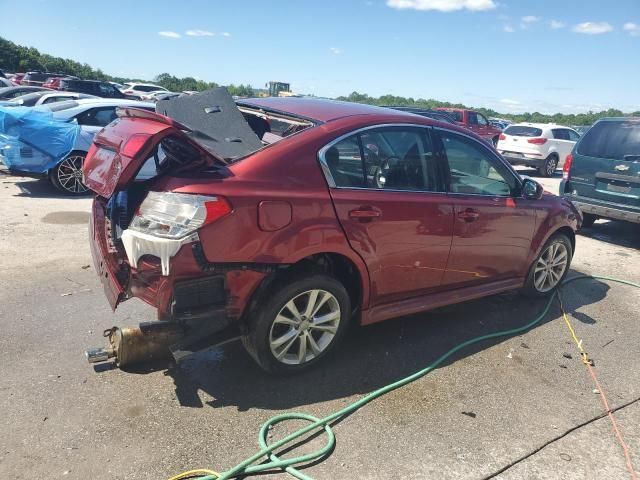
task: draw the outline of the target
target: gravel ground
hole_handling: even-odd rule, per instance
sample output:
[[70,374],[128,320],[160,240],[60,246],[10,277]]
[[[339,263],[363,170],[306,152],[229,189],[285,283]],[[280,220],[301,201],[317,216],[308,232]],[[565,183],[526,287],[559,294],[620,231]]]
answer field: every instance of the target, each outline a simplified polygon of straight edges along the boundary
[[[137,299],[126,303],[114,314],[110,310],[91,264],[86,225],[91,200],[60,197],[45,181],[13,177],[0,170],[0,302],[0,419],[0,476],[4,478],[163,479],[194,466],[226,469],[256,451],[259,426],[270,416],[291,410],[323,416],[391,381],[423,367],[453,346],[476,335],[520,325],[541,310],[543,304],[509,293],[351,331],[342,348],[320,368],[295,378],[279,379],[262,375],[238,343],[193,357],[179,368],[163,365],[124,372],[116,369],[94,370],[83,357],[85,347],[102,345],[101,331],[113,325],[131,325],[154,318],[154,312]],[[305,471],[316,478],[553,479],[620,479],[631,478],[600,398],[556,307],[543,323],[522,336],[485,342],[462,352],[435,372],[370,404],[336,425],[337,449],[327,460]],[[630,449],[636,469],[640,469],[640,326],[638,309],[640,292],[597,280],[568,286],[564,301],[584,347],[588,352]],[[640,282],[640,226],[601,221],[578,236],[572,274],[612,275]],[[550,191],[557,192],[559,178],[542,180]],[[277,439],[290,426],[275,429],[273,439]]]

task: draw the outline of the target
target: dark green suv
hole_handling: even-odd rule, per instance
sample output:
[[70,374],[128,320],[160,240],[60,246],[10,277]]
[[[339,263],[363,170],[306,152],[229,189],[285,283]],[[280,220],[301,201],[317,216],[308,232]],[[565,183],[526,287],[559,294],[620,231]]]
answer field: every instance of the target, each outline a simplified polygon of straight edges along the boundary
[[633,117],[603,119],[594,124],[580,139],[566,159],[563,170],[563,179],[560,185],[560,195],[570,200],[584,215],[583,227],[588,227],[598,218],[608,218],[640,223],[640,118]]

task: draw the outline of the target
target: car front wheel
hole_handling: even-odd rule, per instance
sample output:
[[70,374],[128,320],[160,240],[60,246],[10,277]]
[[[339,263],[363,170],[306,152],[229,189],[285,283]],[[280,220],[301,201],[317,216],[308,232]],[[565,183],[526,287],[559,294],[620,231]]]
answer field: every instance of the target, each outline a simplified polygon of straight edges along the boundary
[[49,171],[49,179],[54,186],[60,191],[68,195],[78,196],[87,194],[89,190],[83,183],[82,172],[82,168],[86,153],[84,152],[75,151],[70,154],[57,165]]
[[351,305],[348,293],[342,284],[334,278],[323,274],[315,274],[310,276],[290,280],[275,290],[265,293],[254,307],[252,316],[248,320],[247,331],[243,337],[244,346],[261,368],[270,373],[285,374],[300,372],[314,365],[335,348],[344,335],[350,319]]
[[561,233],[556,233],[547,241],[531,267],[524,289],[524,293],[530,296],[546,296],[554,292],[564,279],[568,272],[572,257],[572,245],[567,236]]

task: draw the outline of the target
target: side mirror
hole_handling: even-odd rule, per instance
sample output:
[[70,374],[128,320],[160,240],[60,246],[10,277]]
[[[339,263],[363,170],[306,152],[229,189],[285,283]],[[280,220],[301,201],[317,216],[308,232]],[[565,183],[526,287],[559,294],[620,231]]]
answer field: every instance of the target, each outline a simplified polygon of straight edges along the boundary
[[526,199],[533,200],[538,200],[542,198],[544,190],[542,185],[537,182],[531,178],[525,177],[522,186],[522,197]]

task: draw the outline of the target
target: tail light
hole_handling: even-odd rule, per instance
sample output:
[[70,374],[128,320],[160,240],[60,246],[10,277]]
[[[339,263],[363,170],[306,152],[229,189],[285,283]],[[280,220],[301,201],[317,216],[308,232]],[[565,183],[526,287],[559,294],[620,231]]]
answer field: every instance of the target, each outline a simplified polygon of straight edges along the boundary
[[570,176],[570,171],[573,159],[573,157],[572,153],[569,153],[566,157],[565,162],[563,166],[563,179],[565,180],[569,180]]
[[157,237],[174,240],[183,238],[195,232],[202,227],[216,221],[230,213],[232,209],[229,203],[223,196],[210,196],[165,192],[149,192],[139,208],[129,226],[131,230]]
[[139,152],[143,150],[145,146],[151,135],[145,134],[134,134],[128,139],[124,145],[120,150],[121,154],[130,158],[134,158]]
[[501,135],[500,133],[499,140],[506,140],[506,136],[503,132]]
[[531,138],[527,140],[528,143],[536,145],[542,145],[546,143],[547,141],[547,139],[542,137],[539,137],[535,138]]

